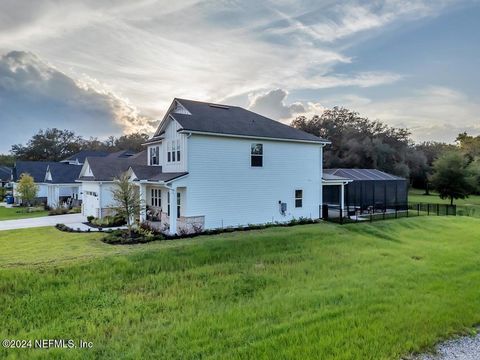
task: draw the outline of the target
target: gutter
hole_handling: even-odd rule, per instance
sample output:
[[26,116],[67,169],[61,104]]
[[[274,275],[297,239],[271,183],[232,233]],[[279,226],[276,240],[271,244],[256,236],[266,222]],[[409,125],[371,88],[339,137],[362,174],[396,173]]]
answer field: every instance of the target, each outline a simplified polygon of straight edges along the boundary
[[200,131],[191,130],[187,129],[181,129],[177,130],[178,133],[189,134],[207,135],[211,136],[230,137],[236,138],[255,139],[275,141],[294,142],[314,144],[324,146],[331,143],[330,141],[322,140],[317,141],[313,140],[308,140],[292,139],[282,138],[266,137],[250,135],[244,135],[226,134],[214,132]]

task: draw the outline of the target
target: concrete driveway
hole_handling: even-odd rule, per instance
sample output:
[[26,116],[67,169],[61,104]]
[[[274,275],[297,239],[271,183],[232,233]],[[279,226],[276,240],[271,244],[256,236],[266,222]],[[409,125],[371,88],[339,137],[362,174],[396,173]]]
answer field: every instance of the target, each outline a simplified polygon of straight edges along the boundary
[[33,218],[10,220],[6,220],[0,221],[0,231],[4,230],[8,230],[26,228],[42,227],[47,226],[53,226],[59,223],[62,223],[67,225],[72,224],[76,224],[81,223],[86,221],[86,218],[81,214],[68,214],[66,215],[60,215],[48,216]]

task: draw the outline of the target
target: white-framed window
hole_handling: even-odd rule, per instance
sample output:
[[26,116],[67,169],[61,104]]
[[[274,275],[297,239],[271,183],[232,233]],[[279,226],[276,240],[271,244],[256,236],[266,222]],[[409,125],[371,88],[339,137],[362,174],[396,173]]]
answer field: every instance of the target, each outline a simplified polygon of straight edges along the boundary
[[180,162],[181,158],[180,151],[180,139],[177,139],[176,141],[177,145],[176,147],[177,157],[176,157],[178,162]]
[[251,167],[263,167],[263,144],[257,144],[251,144]]
[[175,139],[177,140],[171,140],[167,141],[167,162],[180,162],[181,160],[181,150],[180,139]]
[[303,190],[299,189],[295,190],[295,207],[297,208],[301,208],[303,205]]
[[157,207],[161,207],[161,189],[153,188],[151,190],[151,206]]
[[85,191],[85,195],[90,196],[92,196],[97,197],[97,193],[95,192],[89,191]]
[[150,147],[150,165],[158,165],[160,164],[159,157],[159,146],[153,146],[155,147]]

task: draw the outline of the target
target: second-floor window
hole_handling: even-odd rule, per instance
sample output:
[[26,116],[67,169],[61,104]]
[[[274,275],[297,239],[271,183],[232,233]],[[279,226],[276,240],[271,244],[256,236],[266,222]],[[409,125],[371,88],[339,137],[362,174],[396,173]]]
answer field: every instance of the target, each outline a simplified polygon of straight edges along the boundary
[[159,165],[159,147],[157,146],[150,148],[150,165]]
[[252,144],[251,147],[251,166],[254,167],[262,167],[263,165],[263,144]]
[[168,140],[167,147],[167,162],[178,162],[181,160],[180,139],[169,141]]

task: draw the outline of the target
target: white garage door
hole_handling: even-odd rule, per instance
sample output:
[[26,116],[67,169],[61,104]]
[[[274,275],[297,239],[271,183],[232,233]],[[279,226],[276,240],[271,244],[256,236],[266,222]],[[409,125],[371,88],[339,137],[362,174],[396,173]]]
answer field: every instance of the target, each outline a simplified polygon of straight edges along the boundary
[[89,191],[85,191],[83,195],[83,212],[84,216],[91,216],[98,217],[99,212],[98,199],[98,194],[94,192]]

